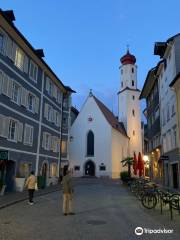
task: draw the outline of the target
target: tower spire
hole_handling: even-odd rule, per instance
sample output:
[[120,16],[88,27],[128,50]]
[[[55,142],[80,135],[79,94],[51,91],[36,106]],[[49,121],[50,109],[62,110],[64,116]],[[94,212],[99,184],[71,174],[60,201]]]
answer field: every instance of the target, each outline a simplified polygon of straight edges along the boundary
[[129,44],[127,44],[126,48],[127,46],[127,55],[129,52]]

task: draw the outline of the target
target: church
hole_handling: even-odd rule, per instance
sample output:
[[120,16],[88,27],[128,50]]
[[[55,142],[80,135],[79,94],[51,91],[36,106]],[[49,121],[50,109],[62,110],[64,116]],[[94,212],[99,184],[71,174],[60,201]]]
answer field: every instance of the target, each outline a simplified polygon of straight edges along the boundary
[[137,71],[136,58],[127,49],[127,53],[120,59],[121,64],[120,68],[120,83],[118,95],[118,115],[117,117],[90,91],[89,95],[85,101],[77,117],[71,127],[70,133],[69,156],[69,167],[72,171],[74,177],[91,176],[101,177],[120,178],[120,172],[124,170],[121,161],[127,157],[132,156],[135,152],[137,156],[140,151],[142,153],[141,121],[140,110],[140,103],[139,99],[140,91],[137,87]]

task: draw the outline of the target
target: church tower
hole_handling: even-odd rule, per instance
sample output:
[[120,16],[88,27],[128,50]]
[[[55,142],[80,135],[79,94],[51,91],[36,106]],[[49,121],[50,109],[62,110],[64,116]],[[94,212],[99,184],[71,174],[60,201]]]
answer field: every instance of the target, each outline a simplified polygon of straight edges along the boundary
[[142,144],[141,125],[140,102],[139,98],[140,94],[140,90],[138,89],[137,88],[137,70],[136,59],[134,55],[130,54],[129,49],[128,49],[126,54],[120,59],[121,65],[119,68],[120,70],[120,90],[118,93],[118,118],[119,122],[123,122],[124,125],[128,136],[130,137],[130,147],[129,145],[130,156],[134,156],[133,155],[135,151],[136,155],[140,152],[142,153]]

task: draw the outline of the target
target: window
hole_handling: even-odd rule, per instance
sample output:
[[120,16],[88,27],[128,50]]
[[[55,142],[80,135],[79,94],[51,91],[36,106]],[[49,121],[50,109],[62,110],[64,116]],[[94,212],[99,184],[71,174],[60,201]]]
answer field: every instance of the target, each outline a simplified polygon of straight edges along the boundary
[[133,136],[135,136],[135,131],[133,129]]
[[27,124],[25,124],[24,137],[24,143],[25,145],[29,145],[32,146],[33,142],[33,132],[34,130],[33,126],[31,126]]
[[160,114],[159,107],[155,110],[155,119],[159,118]]
[[58,172],[57,171],[58,167],[57,169],[57,164],[56,163],[52,163],[50,166],[50,176],[52,177],[56,177]]
[[89,131],[87,135],[87,156],[94,156],[94,135],[92,131]]
[[24,52],[19,48],[16,49],[15,62],[15,66],[19,68],[19,69],[23,71],[24,59]]
[[61,153],[63,154],[67,154],[67,140],[62,140],[61,145]]
[[35,108],[35,96],[30,93],[28,95],[28,110],[34,112]]
[[58,89],[57,91],[57,102],[61,104],[62,102],[62,94]]
[[132,113],[132,115],[135,116],[135,110],[133,108]]
[[50,121],[52,120],[52,108],[49,104],[48,107],[48,113],[47,120]]
[[102,165],[100,165],[99,168],[100,171],[105,171],[106,170],[106,166]]
[[60,126],[60,115],[56,110],[55,115],[55,122],[56,126]]
[[135,100],[135,96],[133,94],[132,99]]
[[121,88],[123,88],[123,82],[121,82]]
[[51,80],[50,79],[49,86],[49,91],[48,92],[51,97],[53,94],[53,84]]
[[37,82],[38,68],[38,67],[31,59],[30,64],[29,75],[30,79],[31,79],[36,82]]
[[16,141],[16,134],[17,122],[13,120],[10,120],[9,127],[9,132],[8,139],[14,141]]
[[132,68],[132,73],[134,73],[134,68]]
[[80,166],[74,166],[74,170],[76,171],[80,171]]
[[175,114],[175,107],[173,103],[172,108],[172,116],[171,114],[172,118]]
[[176,127],[173,128],[172,141],[172,147],[175,148],[177,147],[177,134]]
[[134,86],[134,80],[132,80],[132,86]]
[[0,34],[0,52],[4,51],[3,50],[3,36],[4,35]]
[[46,150],[50,150],[51,142],[51,135],[47,133],[45,133],[44,136],[44,147]]
[[25,163],[21,163],[19,167],[19,174],[18,172],[19,177],[23,177],[24,178],[25,177],[26,179],[29,175],[30,171],[32,167],[31,164]]
[[20,86],[15,82],[13,82],[12,91],[12,99],[15,103],[20,104]]
[[167,105],[167,123],[170,119],[170,116],[169,105]]
[[121,69],[121,76],[123,73],[123,69]]

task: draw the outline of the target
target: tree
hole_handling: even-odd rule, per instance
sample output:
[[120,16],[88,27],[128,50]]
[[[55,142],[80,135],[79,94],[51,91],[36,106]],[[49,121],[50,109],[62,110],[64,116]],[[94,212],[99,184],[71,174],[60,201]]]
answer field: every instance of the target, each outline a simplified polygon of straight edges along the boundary
[[132,166],[134,161],[133,157],[128,157],[124,159],[121,161],[121,162],[123,166],[124,168],[124,166],[128,166],[128,174],[130,179],[131,177],[131,166]]

